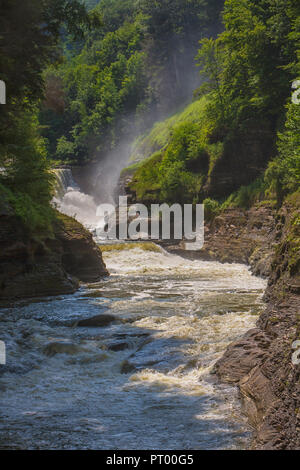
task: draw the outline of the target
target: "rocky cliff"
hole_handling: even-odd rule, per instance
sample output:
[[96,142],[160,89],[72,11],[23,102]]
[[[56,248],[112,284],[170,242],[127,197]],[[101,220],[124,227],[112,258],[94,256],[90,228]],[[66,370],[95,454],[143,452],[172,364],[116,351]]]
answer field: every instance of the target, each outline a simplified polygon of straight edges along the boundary
[[47,238],[39,239],[29,234],[16,216],[8,203],[2,201],[0,208],[0,305],[5,305],[15,300],[40,296],[56,295],[76,292],[80,282],[93,282],[108,274],[100,250],[93,241],[92,236],[84,227],[72,218],[58,214],[53,227],[53,233]]
[[269,282],[265,297],[267,308],[258,321],[256,329],[250,331],[239,341],[229,346],[223,357],[215,366],[215,372],[222,381],[238,384],[244,409],[255,432],[253,447],[257,449],[300,449],[300,365],[293,364],[292,357],[294,351],[292,346],[295,341],[300,339],[300,277],[299,273],[300,263],[300,193],[290,197],[278,212],[268,207],[254,207],[250,211],[232,210],[227,211],[213,221],[206,229],[206,243],[202,255],[206,259],[219,259],[223,261],[234,261],[250,263],[253,273],[268,276]]
[[265,293],[266,309],[259,319],[256,328],[250,331],[240,340],[229,347],[221,359],[216,363],[214,371],[222,381],[238,385],[244,410],[254,431],[253,449],[300,449],[300,365],[293,364],[292,356],[295,351],[292,346],[300,337],[300,193],[298,192],[288,198],[280,210],[276,210],[269,204],[261,204],[246,210],[235,208],[226,210],[205,226],[205,246],[200,252],[185,252],[179,244],[164,247],[169,251],[188,257],[206,260],[243,263],[250,265],[252,272],[256,275],[268,278],[268,286]]

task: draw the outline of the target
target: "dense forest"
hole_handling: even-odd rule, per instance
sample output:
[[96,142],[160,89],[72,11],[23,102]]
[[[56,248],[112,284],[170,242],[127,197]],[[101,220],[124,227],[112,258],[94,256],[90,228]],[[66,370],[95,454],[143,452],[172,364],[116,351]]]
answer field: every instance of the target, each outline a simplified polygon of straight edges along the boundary
[[17,214],[28,229],[41,235],[49,232],[54,214],[50,205],[52,194],[50,163],[45,140],[42,136],[38,117],[41,104],[44,98],[45,87],[43,74],[50,63],[56,63],[61,57],[60,46],[62,29],[73,38],[82,38],[89,29],[100,23],[94,15],[89,16],[81,3],[77,1],[27,0],[21,3],[16,0],[1,0],[0,5],[1,14],[0,19],[0,67],[1,79],[6,83],[7,97],[7,104],[1,106],[0,123],[0,165],[2,169],[0,179],[1,200],[8,199]]
[[212,215],[231,205],[249,207],[255,202],[267,199],[281,203],[286,194],[299,189],[300,175],[300,135],[299,106],[292,102],[292,84],[299,75],[299,3],[295,1],[274,2],[270,0],[257,2],[232,0],[225,2],[223,17],[225,29],[216,39],[206,38],[201,41],[197,59],[201,74],[206,80],[197,91],[198,99],[183,112],[166,121],[156,125],[149,135],[138,140],[132,157],[138,161],[131,168],[136,172],[131,187],[137,198],[149,201],[160,200],[191,202],[205,201],[208,214]]
[[58,67],[51,67],[45,72],[46,94],[40,115],[40,122],[44,129],[43,135],[46,139],[50,156],[63,162],[80,164],[94,160],[100,160],[110,150],[121,142],[123,136],[134,136],[147,130],[155,120],[164,117],[189,101],[200,80],[194,61],[199,39],[207,34],[215,34],[221,26],[220,15],[223,2],[219,0],[207,2],[203,0],[154,2],[146,0],[137,1],[133,0],[102,0],[94,11],[103,20],[100,28],[91,30],[84,41],[79,41],[75,44],[66,37],[63,44],[64,52],[64,59]]
[[207,212],[210,216],[231,205],[249,207],[252,203],[268,199],[279,205],[287,194],[299,189],[300,171],[299,106],[291,100],[293,82],[299,78],[300,6],[298,0],[228,0],[224,2],[219,0],[109,0],[80,2],[76,0],[32,1],[1,0],[0,57],[1,77],[7,84],[8,105],[1,107],[0,126],[1,142],[0,153],[0,190],[14,207],[16,212],[32,230],[49,231],[53,214],[50,206],[52,186],[50,167],[58,164],[81,165],[101,160],[112,149],[122,144],[124,137],[136,138],[128,171],[134,175],[130,188],[136,199],[146,201],[206,202]]

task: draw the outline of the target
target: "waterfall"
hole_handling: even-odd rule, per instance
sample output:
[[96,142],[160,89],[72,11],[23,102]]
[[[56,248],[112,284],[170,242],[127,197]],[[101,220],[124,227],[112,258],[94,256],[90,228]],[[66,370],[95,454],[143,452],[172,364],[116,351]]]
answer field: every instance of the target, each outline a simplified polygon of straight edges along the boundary
[[54,195],[52,203],[59,211],[69,216],[73,217],[81,223],[88,229],[92,231],[99,225],[100,219],[96,214],[97,212],[97,206],[93,197],[82,192],[74,180],[71,169],[54,169],[53,171],[56,181],[54,188]]
[[54,192],[55,196],[54,197],[58,199],[62,199],[69,189],[79,189],[78,185],[74,181],[71,169],[54,169],[53,172],[55,176],[55,183]]

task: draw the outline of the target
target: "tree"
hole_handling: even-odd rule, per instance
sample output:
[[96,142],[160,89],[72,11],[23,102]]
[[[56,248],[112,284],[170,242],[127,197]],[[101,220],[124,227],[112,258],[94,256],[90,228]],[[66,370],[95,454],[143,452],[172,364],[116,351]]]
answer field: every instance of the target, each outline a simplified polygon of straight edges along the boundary
[[45,141],[39,136],[39,124],[37,120],[37,108],[44,91],[43,71],[49,63],[58,60],[60,54],[58,45],[63,25],[69,33],[77,37],[84,34],[84,30],[98,21],[95,15],[89,17],[80,1],[74,0],[24,0],[20,2],[16,0],[0,0],[0,74],[7,86],[7,104],[1,107],[0,124],[0,165],[5,167],[5,173],[1,175],[1,188],[6,187],[11,201],[17,213],[29,228],[34,229],[48,226],[46,220],[51,213],[50,205],[51,195],[51,176],[48,170],[49,166],[46,157]]
[[[209,27],[214,34],[221,25],[217,18],[224,2],[220,0],[209,2],[205,0],[165,0],[159,1],[137,0],[101,0],[94,10],[102,16],[103,28],[89,32],[84,43],[78,52],[69,50],[64,62],[56,70],[56,83],[63,82],[65,108],[63,118],[51,108],[43,106],[40,118],[43,129],[43,135],[47,138],[52,158],[56,158],[57,150],[61,151],[61,146],[57,147],[57,141],[63,137],[70,143],[74,144],[73,156],[77,163],[84,163],[89,160],[100,159],[128,135],[144,132],[156,119],[160,119],[173,111],[192,97],[193,91],[199,79],[194,59],[199,39]],[[52,92],[50,88],[46,94],[47,98]],[[51,88],[51,81],[47,80],[48,86]],[[213,12],[212,5],[217,9]]]
[[293,67],[297,59],[297,49],[299,45],[299,26],[297,22],[299,18],[299,2],[295,0],[259,0],[255,2],[248,0],[227,0],[225,4],[224,13],[225,30],[215,42],[207,40],[202,43],[198,59],[204,73],[208,73],[210,83],[214,93],[214,100],[217,116],[220,121],[224,120],[224,113],[219,113],[219,102],[223,102],[222,108],[226,110],[227,121],[228,126],[240,127],[250,118],[268,120],[275,130],[282,110],[290,91]]

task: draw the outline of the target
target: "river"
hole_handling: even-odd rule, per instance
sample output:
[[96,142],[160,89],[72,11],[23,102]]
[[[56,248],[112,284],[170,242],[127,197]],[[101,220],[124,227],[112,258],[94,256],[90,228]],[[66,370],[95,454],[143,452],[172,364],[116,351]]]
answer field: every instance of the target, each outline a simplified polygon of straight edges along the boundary
[[[77,294],[37,300],[0,311],[1,338],[6,342],[8,363],[0,379],[1,402],[0,427],[0,449],[11,449],[243,449],[250,445],[251,432],[241,412],[236,389],[218,382],[212,371],[214,363],[222,354],[228,344],[253,327],[263,307],[262,296],[266,282],[251,275],[246,266],[187,260],[167,252],[153,244],[127,244],[122,246],[104,246],[104,259],[112,276],[92,285],[83,285]],[[89,328],[76,326],[78,320],[92,317],[102,313],[109,313],[117,316],[117,321],[104,328]],[[53,344],[63,346],[56,349],[57,354],[48,354]]]

